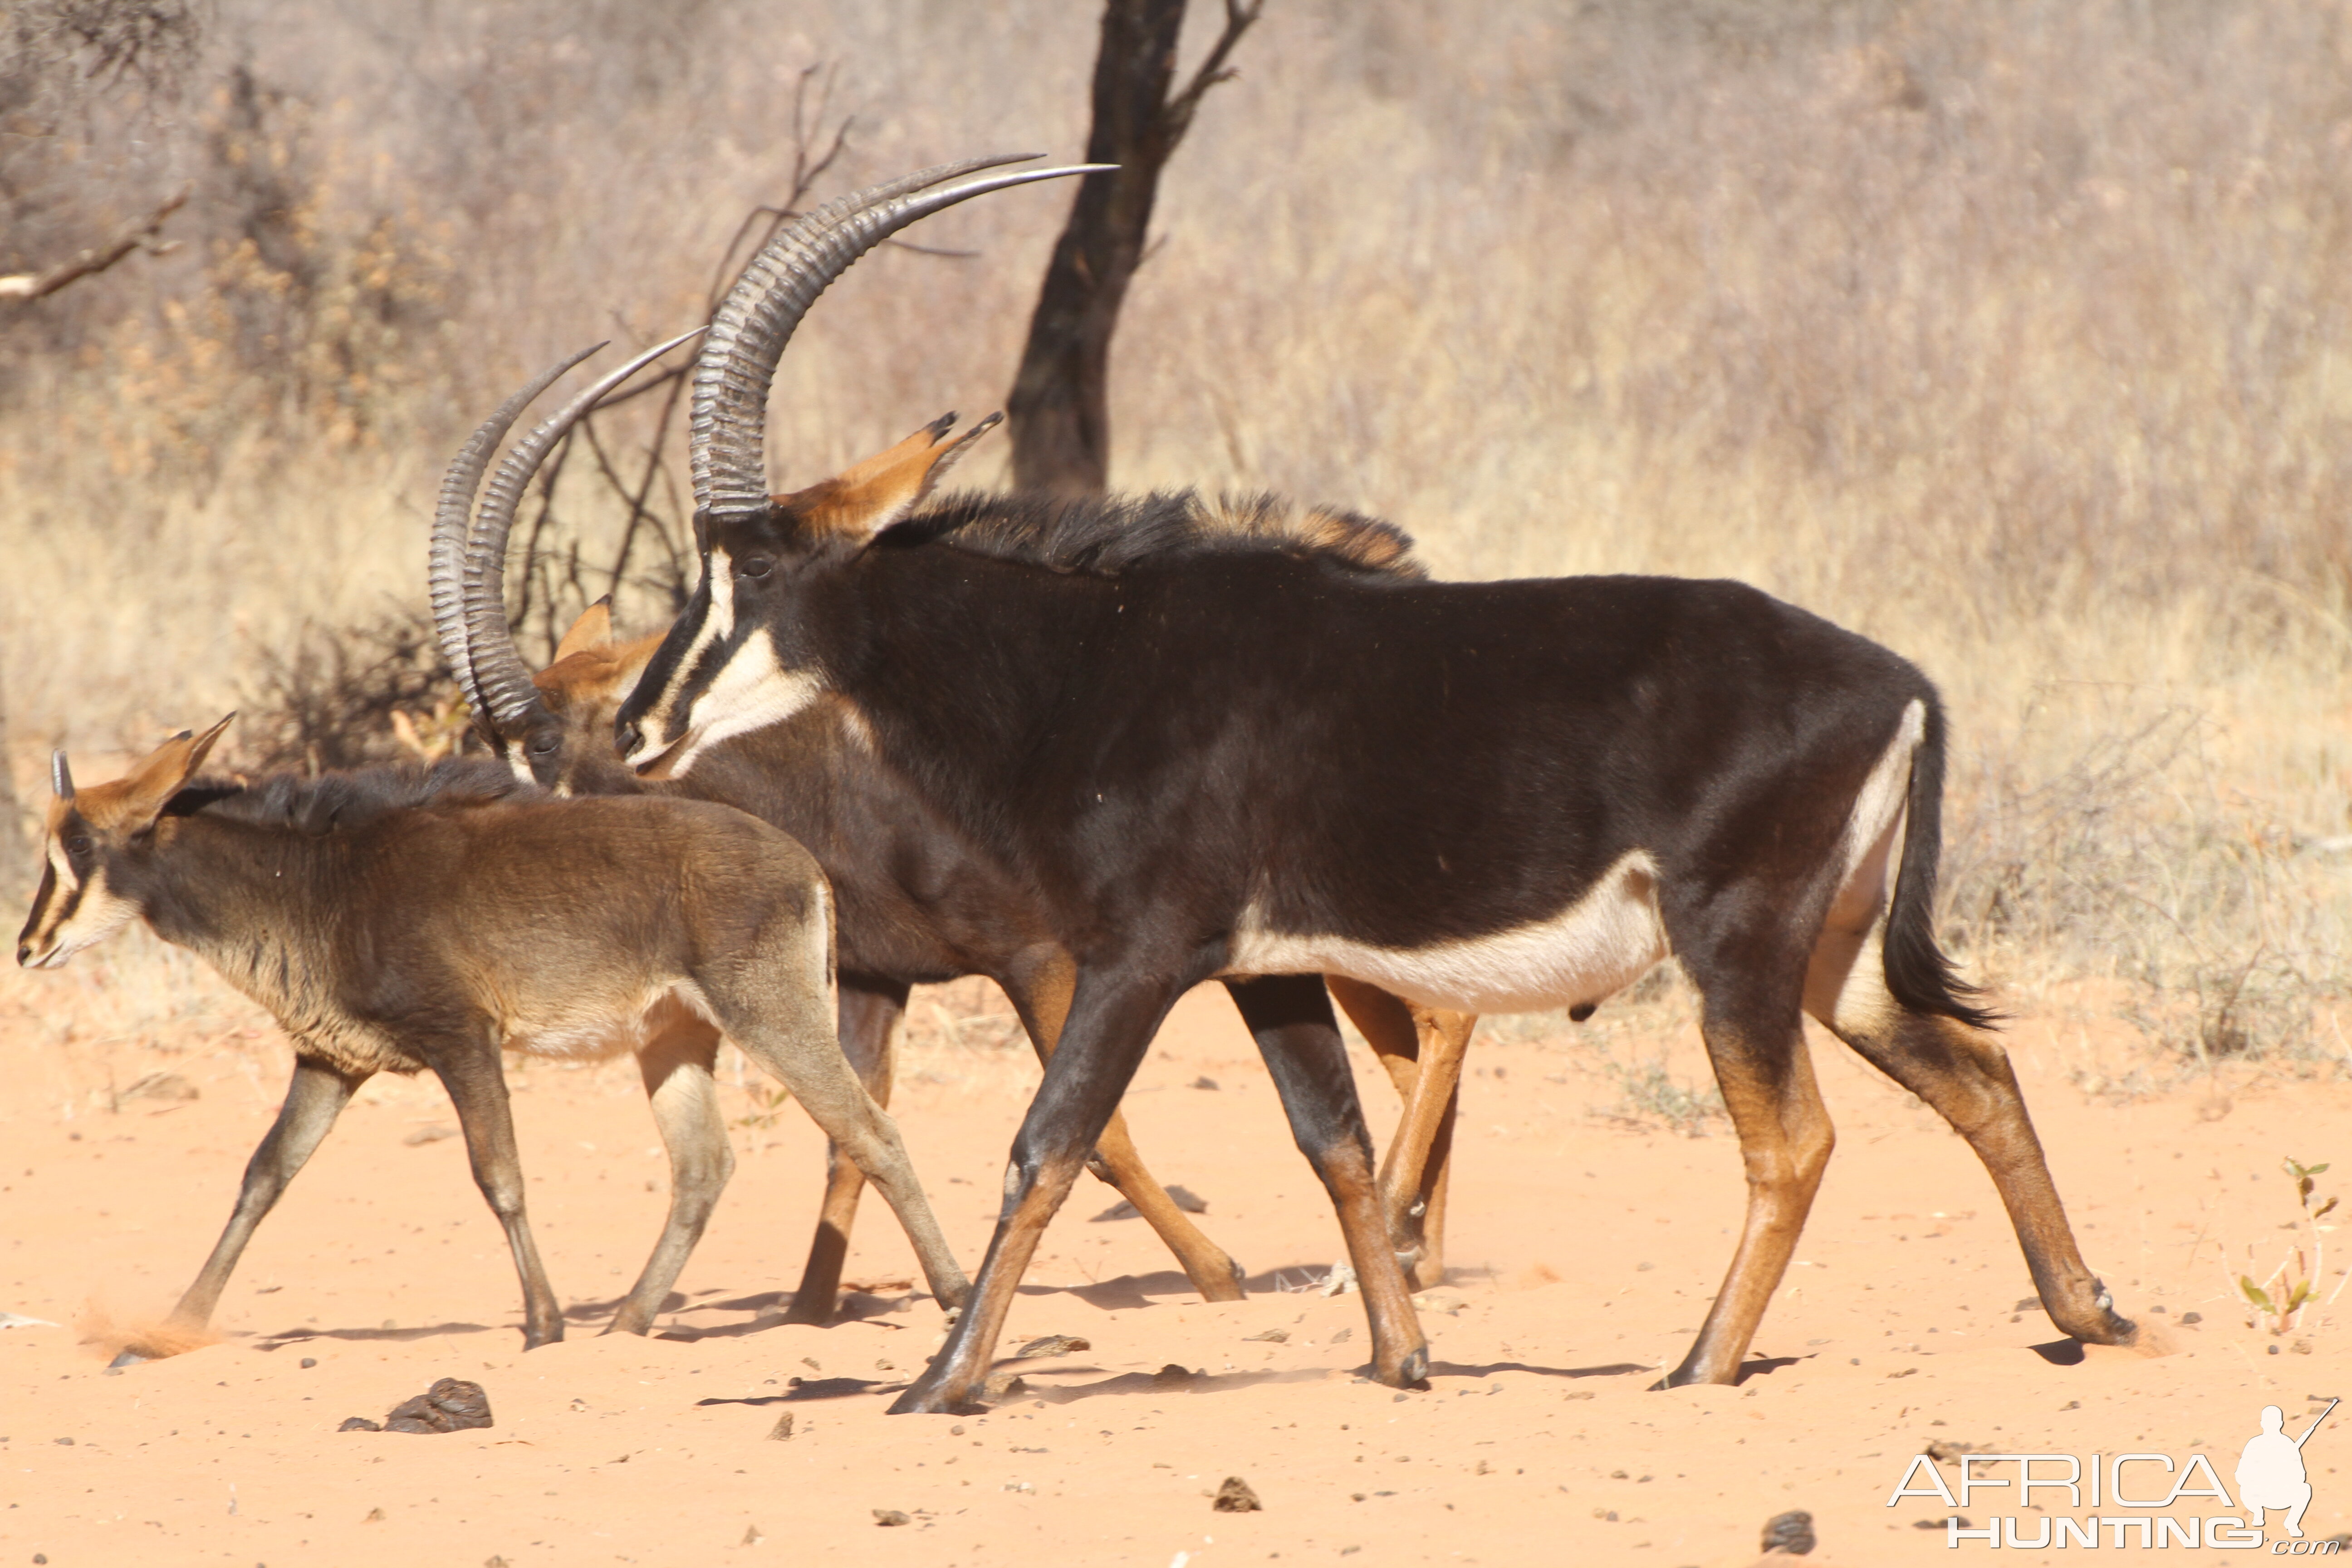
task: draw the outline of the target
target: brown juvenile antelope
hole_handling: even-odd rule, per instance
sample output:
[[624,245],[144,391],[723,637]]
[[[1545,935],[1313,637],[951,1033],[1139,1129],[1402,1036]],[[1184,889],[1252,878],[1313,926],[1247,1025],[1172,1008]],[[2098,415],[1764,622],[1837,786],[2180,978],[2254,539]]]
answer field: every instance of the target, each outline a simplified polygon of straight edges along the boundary
[[527,1224],[500,1048],[573,1060],[635,1052],[674,1169],[671,1207],[656,1247],[610,1326],[645,1332],[697,1241],[733,1165],[709,1073],[722,1035],[778,1077],[893,1205],[941,1302],[960,1302],[966,1288],[887,1114],[867,1095],[836,1047],[827,1003],[833,960],[831,892],[813,859],[787,836],[740,813],[708,803],[635,796],[556,800],[487,759],[268,781],[247,787],[194,776],[229,720],[166,742],[121,780],[77,790],[62,753],[55,757],[43,878],[16,948],[20,965],[53,968],[140,918],[164,940],[194,952],[274,1015],[297,1048],[293,1079],[278,1119],[251,1158],[231,1220],[173,1318],[193,1327],[206,1323],[248,1238],[359,1087],[377,1071],[436,1073],[457,1111],[477,1182],[505,1231],[523,1289],[526,1349],[562,1338],[563,1322]]
[[[765,394],[796,322],[835,276],[923,210],[892,192],[848,199],[783,229],[719,310],[695,372],[691,454],[702,579],[615,721],[622,756],[646,778],[692,777],[730,737],[806,721],[844,737],[803,785],[827,812],[881,794],[968,859],[1018,870],[1007,906],[1068,963],[1058,1045],[1012,1149],[1000,1221],[967,1311],[896,1412],[952,1409],[982,1379],[1024,1269],[1170,1005],[1192,984],[1223,978],[1256,1032],[1297,1137],[1336,1203],[1372,1324],[1374,1374],[1399,1386],[1423,1378],[1427,1351],[1379,1224],[1363,1124],[1319,974],[1335,974],[1467,1012],[1590,1007],[1674,954],[1700,994],[1703,1036],[1743,1148],[1748,1217],[1722,1287],[1671,1384],[1732,1381],[1794,1247],[1834,1142],[1801,1034],[1807,1014],[1945,1116],[1983,1160],[2010,1214],[2042,1303],[2063,1331],[2106,1344],[2137,1336],[2079,1253],[2007,1058],[1936,941],[1933,916],[1947,727],[1934,686],[1895,653],[1742,584],[1630,576],[1475,584],[1407,581],[1291,552],[1155,550],[1151,538],[1041,561],[997,546],[985,499],[845,519],[805,495],[771,496],[764,463]],[[869,874],[803,834],[847,902]],[[1133,501],[1064,514],[1077,538]]]

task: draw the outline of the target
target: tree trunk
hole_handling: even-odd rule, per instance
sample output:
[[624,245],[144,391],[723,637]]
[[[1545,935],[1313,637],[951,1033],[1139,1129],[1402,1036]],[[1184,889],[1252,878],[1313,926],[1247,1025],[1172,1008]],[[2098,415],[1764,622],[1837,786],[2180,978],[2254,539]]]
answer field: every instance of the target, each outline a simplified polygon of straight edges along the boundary
[[1225,29],[1194,79],[1171,98],[1186,0],[1106,0],[1093,86],[1088,161],[1119,167],[1084,177],[1049,264],[1008,405],[1015,485],[1066,495],[1099,494],[1108,482],[1108,376],[1109,346],[1121,304],[1144,247],[1160,171],[1185,132],[1202,93],[1229,76],[1222,62],[1259,10],[1227,0]]

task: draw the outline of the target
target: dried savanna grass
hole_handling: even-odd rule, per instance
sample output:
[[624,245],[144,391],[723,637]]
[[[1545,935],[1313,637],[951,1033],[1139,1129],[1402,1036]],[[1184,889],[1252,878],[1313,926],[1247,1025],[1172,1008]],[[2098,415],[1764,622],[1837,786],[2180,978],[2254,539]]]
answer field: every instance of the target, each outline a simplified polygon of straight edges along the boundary
[[[1627,571],[1739,576],[1890,644],[1938,680],[1953,711],[1944,933],[1975,973],[2032,1005],[2084,977],[2123,987],[2133,1018],[2176,1061],[2337,1062],[2352,932],[2351,297],[2347,14],[2338,7],[1940,1],[1777,6],[1734,1],[1342,5],[1271,6],[1171,167],[1114,353],[1115,480],[1277,492],[1391,518],[1445,576]],[[226,0],[172,109],[148,109],[140,169],[194,178],[176,256],[135,259],[63,295],[0,374],[0,545],[16,593],[0,631],[0,685],[28,795],[47,743],[125,749],[252,698],[289,667],[335,670],[309,629],[383,626],[421,607],[423,540],[439,466],[468,424],[530,371],[598,336],[641,343],[694,320],[730,236],[791,176],[806,68],[832,62],[830,115],[856,121],[826,190],[984,147],[1080,148],[1094,29],[1058,6],[817,5],[793,18],[725,0],[662,16],[616,5],[438,5],[430,28],[375,5]],[[952,407],[980,413],[1001,401],[1066,196],[1030,191],[962,207],[909,237],[970,258],[884,251],[829,292],[788,355],[772,414],[776,483],[804,484]],[[598,574],[629,520],[598,463],[637,476],[658,397],[600,421],[604,452],[574,451],[544,520],[532,636],[612,588],[625,626],[656,624],[685,583],[677,446],[650,474],[668,527],[616,582]],[[35,150],[96,229],[150,207],[149,190],[100,174],[130,115],[93,111]],[[971,1024],[917,1016],[918,1044],[963,1041]],[[367,721],[430,717],[424,690]],[[399,60],[356,39],[432,37]]]

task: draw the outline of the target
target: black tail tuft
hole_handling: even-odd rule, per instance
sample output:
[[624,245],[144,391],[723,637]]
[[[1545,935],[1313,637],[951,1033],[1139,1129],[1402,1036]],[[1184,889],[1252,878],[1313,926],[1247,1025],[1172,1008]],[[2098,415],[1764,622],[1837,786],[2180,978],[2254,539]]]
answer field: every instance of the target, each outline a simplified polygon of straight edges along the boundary
[[1933,908],[1940,852],[1940,811],[1945,763],[1945,721],[1940,703],[1928,698],[1924,735],[1913,759],[1904,847],[1885,936],[1884,955],[1887,987],[1897,1002],[1911,1012],[1944,1016],[1978,1028],[1994,1028],[2001,1020],[2001,1014],[1969,1003],[1981,993],[1958,978],[1951,963],[1935,941]]

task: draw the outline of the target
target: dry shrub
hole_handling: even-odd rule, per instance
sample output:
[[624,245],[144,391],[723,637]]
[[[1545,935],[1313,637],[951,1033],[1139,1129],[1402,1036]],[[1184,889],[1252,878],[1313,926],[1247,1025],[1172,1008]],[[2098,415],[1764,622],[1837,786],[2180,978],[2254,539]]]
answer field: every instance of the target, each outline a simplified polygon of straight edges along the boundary
[[251,772],[298,771],[309,773],[418,759],[420,744],[432,743],[434,719],[453,710],[458,699],[427,620],[415,616],[388,616],[349,628],[304,626],[286,648],[265,648],[257,695],[241,710],[233,755]]

